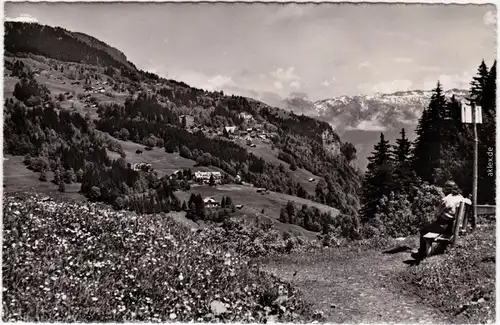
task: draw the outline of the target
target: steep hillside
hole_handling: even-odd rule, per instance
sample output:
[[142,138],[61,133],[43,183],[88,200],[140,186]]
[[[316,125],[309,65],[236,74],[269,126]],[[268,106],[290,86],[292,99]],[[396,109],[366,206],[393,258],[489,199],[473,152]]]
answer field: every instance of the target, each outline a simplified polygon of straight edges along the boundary
[[[344,145],[337,134],[327,122],[272,107],[252,98],[225,95],[222,91],[208,91],[192,87],[183,82],[161,78],[154,74],[129,68],[125,57],[122,53],[87,35],[36,24],[10,23],[7,28],[6,46],[11,56],[4,61],[9,80],[4,93],[9,97],[5,104],[5,150],[8,154],[25,156],[24,164],[39,174],[40,181],[52,181],[64,193],[66,184],[81,183],[81,193],[90,199],[141,212],[181,211],[184,202],[180,201],[173,192],[189,190],[189,184],[194,184],[193,171],[201,169],[222,171],[224,183],[233,183],[238,178],[255,186],[333,207],[343,214],[356,216],[359,208],[358,194],[361,176],[342,149]],[[157,172],[145,172],[134,170],[132,163],[149,162]],[[180,160],[185,171],[182,179],[172,179],[170,174],[178,169]],[[324,222],[329,223],[333,219],[325,217]],[[231,135],[224,127],[232,127]],[[148,152],[141,155],[142,148]]]
[[67,30],[59,27],[53,27],[30,23],[12,22],[4,22],[5,31],[4,42],[6,54],[15,55],[19,55],[23,53],[30,53],[44,56],[67,62],[75,62],[91,64],[102,66],[112,66],[116,68],[136,69],[132,63],[128,62],[126,56],[118,50],[86,34],[73,32]]

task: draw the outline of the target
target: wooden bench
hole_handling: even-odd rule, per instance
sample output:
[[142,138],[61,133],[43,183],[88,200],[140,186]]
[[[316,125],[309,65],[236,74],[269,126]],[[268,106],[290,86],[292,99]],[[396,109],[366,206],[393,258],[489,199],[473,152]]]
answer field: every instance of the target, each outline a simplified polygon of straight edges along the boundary
[[[466,229],[467,223],[467,218],[465,217],[471,209],[471,205],[461,202],[457,210],[453,224],[451,233],[446,233],[440,234],[432,232],[427,233],[423,237],[427,242],[427,249],[425,253],[425,257],[430,256],[434,252],[441,248],[444,251],[449,244],[454,245],[459,235],[460,229]],[[433,246],[434,242],[438,244],[438,247],[434,248]]]

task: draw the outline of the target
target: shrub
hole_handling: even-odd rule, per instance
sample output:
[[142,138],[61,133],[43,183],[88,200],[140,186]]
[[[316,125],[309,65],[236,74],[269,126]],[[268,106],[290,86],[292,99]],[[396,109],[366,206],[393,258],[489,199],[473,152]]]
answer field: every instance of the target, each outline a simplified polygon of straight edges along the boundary
[[99,187],[95,186],[94,185],[91,189],[89,196],[90,199],[93,200],[98,200],[101,196],[101,192]]
[[444,196],[442,189],[434,185],[424,184],[418,188],[414,188],[412,202],[411,207],[412,213],[415,217],[415,221],[417,224],[417,226],[421,226],[425,223],[433,220],[436,207]]
[[411,208],[411,204],[406,195],[392,195],[389,199],[384,195],[377,207],[375,217],[383,222],[385,234],[392,237],[397,237],[406,236],[418,232],[419,228],[419,222],[412,213]]
[[45,182],[47,181],[47,178],[46,171],[42,171],[40,174],[39,179],[40,181]]
[[47,87],[39,83],[35,79],[21,78],[20,82],[16,83],[13,95],[19,100],[23,102],[28,106],[35,106],[39,104],[43,101],[49,99],[50,92]]
[[32,159],[30,154],[26,154],[23,160],[23,163],[29,167],[31,164],[31,159]]
[[76,181],[76,177],[74,172],[72,168],[70,168],[64,172],[63,175],[63,180],[65,183],[70,184],[75,181]]
[[34,158],[33,158],[29,161],[31,162],[29,166],[33,171],[38,172],[44,171],[48,170],[49,166],[48,160],[46,158],[42,157],[36,157]]

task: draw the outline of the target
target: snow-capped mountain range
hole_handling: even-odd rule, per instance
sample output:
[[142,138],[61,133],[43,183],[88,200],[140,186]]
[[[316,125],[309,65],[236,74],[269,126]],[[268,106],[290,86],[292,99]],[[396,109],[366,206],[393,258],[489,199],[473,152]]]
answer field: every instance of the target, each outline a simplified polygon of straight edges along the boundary
[[[373,145],[379,140],[379,136],[382,131],[388,141],[394,142],[402,128],[405,128],[407,135],[412,141],[415,137],[414,130],[424,109],[429,103],[432,95],[432,91],[413,90],[415,91],[401,91],[389,94],[380,93],[372,95],[343,96],[311,102],[305,94],[296,93],[283,100],[282,108],[290,110],[296,113],[311,116],[328,122],[341,137],[343,141],[351,142],[356,146],[359,166],[363,171],[367,163],[367,158],[373,149]],[[468,90],[453,89],[444,92],[447,98],[454,96],[459,100],[465,98],[468,94]]]
[[[343,129],[355,129],[367,131],[380,131],[403,124],[416,124],[423,110],[428,104],[432,95],[432,91],[413,90],[415,91],[401,91],[389,94],[378,93],[374,95],[343,96],[311,102],[307,98],[304,94],[297,93],[284,100],[284,108],[291,110],[298,114],[302,114],[317,117],[330,123],[338,132],[342,133]],[[444,92],[449,99],[453,96],[457,98],[463,98],[469,93],[465,90],[454,89]]]

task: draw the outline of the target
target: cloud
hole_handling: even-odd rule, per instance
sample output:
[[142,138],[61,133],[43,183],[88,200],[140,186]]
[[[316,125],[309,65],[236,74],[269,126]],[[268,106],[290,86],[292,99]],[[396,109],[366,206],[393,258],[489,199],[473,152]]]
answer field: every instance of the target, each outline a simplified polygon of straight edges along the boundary
[[370,62],[366,61],[362,62],[358,64],[358,69],[361,69],[366,68],[371,66]]
[[428,90],[432,89],[436,87],[438,81],[440,82],[444,90],[456,88],[459,89],[468,89],[472,80],[473,76],[468,72],[465,71],[461,74],[442,74],[436,77],[434,76],[425,78],[423,85],[423,89]]
[[218,90],[224,87],[225,86],[235,85],[231,77],[221,75],[217,75],[209,79],[207,85],[205,86],[207,90]]
[[483,17],[483,21],[485,25],[496,25],[497,21],[496,13],[492,11],[488,11]]
[[331,79],[327,80],[324,80],[322,83],[323,86],[328,87],[334,82],[336,81],[336,77],[334,76],[332,76]]
[[291,66],[293,67],[283,68],[278,68],[270,73],[272,77],[276,79],[281,82],[287,83],[295,81],[300,81],[301,78],[297,75],[295,73],[295,67]]
[[[223,75],[219,74],[210,76],[196,71],[188,70],[190,71],[171,71],[172,75],[171,76],[172,79],[182,81],[193,87],[199,88],[210,91],[217,91],[222,90],[227,91],[223,88],[235,87],[237,85],[230,76]],[[161,69],[157,68],[160,72],[166,68],[162,67]]]
[[397,57],[393,59],[395,61],[393,62],[400,63],[412,63],[413,61],[413,59],[412,58],[404,57]]
[[273,85],[274,85],[275,88],[279,90],[283,89],[283,84],[279,81],[274,81]]
[[371,131],[385,132],[388,128],[382,125],[377,121],[369,120],[363,120],[365,121],[361,121],[356,127],[348,126],[347,125],[346,130],[356,130]]
[[293,81],[290,83],[290,87],[297,88],[295,89],[300,89],[301,85],[299,81]]
[[413,83],[409,80],[395,80],[391,81],[387,81],[374,84],[362,84],[357,87],[365,94],[380,93],[392,93],[398,91],[404,91],[411,90]]
[[13,18],[7,17],[6,16],[5,21],[17,22],[34,23],[38,23],[38,20],[34,17],[28,14],[22,14],[18,17]]

